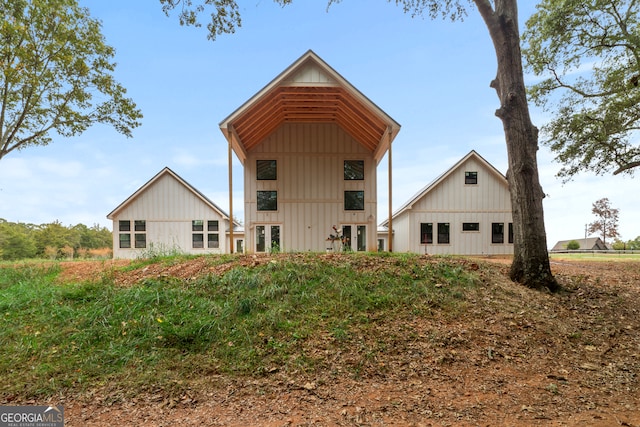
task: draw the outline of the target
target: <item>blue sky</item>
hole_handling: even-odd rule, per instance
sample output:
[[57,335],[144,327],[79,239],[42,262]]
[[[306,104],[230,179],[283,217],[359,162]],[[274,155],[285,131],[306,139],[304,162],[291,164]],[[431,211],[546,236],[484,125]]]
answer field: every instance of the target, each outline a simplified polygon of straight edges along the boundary
[[[109,44],[116,48],[116,77],[143,111],[142,125],[129,140],[108,126],[98,125],[76,138],[54,137],[54,143],[9,154],[0,161],[0,218],[15,222],[102,225],[112,229],[106,215],[164,167],[168,166],[228,212],[227,144],[217,124],[310,48],[345,78],[403,126],[393,147],[393,205],[395,209],[473,149],[505,174],[507,159],[502,124],[494,115],[499,99],[489,85],[496,72],[495,56],[489,35],[475,8],[464,22],[434,21],[406,16],[399,7],[382,0],[346,0],[327,9],[327,0],[299,0],[283,8],[269,0],[240,0],[243,25],[235,34],[220,36],[214,43],[206,39],[206,29],[180,27],[176,16],[165,17],[157,0],[80,0],[103,25],[103,32]],[[549,247],[559,240],[584,237],[585,224],[592,221],[591,203],[606,196],[620,211],[620,231],[625,241],[640,236],[640,200],[633,177],[595,176],[583,174],[565,185],[555,175],[560,168],[547,148],[541,146],[538,157],[541,184],[547,195],[544,204]],[[387,217],[387,161],[385,157],[378,170],[379,223]],[[242,219],[242,171],[237,159],[234,163],[234,214]],[[533,11],[532,2],[521,2],[520,11],[522,23]],[[534,124],[541,125],[548,119],[540,109],[531,109]]]

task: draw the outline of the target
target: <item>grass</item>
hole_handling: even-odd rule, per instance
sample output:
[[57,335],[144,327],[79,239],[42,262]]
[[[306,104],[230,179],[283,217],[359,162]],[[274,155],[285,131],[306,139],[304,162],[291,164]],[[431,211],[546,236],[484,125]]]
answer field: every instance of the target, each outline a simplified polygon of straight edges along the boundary
[[640,261],[640,253],[624,253],[620,252],[612,252],[600,253],[596,252],[588,253],[560,253],[550,254],[550,259],[555,260],[577,260],[600,261]]
[[[113,384],[131,393],[148,388],[170,388],[184,380],[197,378],[210,372],[234,375],[261,375],[276,369],[309,372],[321,368],[322,359],[307,351],[312,343],[323,340],[334,349],[349,348],[352,337],[365,335],[380,323],[411,316],[426,316],[443,311],[453,315],[464,307],[466,293],[480,282],[475,272],[468,271],[452,260],[445,258],[422,262],[414,255],[351,255],[337,262],[312,253],[298,256],[279,257],[257,267],[236,267],[221,276],[209,275],[187,281],[169,277],[150,278],[130,287],[117,287],[112,281],[112,274],[95,283],[56,283],[59,265],[29,264],[0,268],[0,376],[4,379],[0,386],[0,398],[27,399],[68,392],[75,393]],[[230,262],[233,256],[211,257],[211,263]],[[374,268],[373,257],[384,257],[385,268]],[[370,355],[385,344],[378,343],[362,353]],[[180,261],[172,257],[153,260],[170,264]]]

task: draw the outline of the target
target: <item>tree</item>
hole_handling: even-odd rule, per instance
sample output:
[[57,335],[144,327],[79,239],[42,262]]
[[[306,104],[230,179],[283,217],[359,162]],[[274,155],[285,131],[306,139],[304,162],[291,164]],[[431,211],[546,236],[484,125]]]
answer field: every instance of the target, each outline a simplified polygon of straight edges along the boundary
[[52,141],[51,132],[67,137],[80,134],[95,123],[104,123],[112,126],[119,132],[129,137],[133,128],[141,124],[137,121],[143,116],[132,100],[125,97],[126,89],[114,80],[112,74],[115,68],[114,49],[106,44],[101,32],[101,23],[91,18],[87,9],[79,7],[76,0],[0,0],[1,18],[0,29],[0,159],[11,152],[31,146],[48,144]]
[[[497,76],[491,83],[499,98],[500,107],[495,113],[502,121],[506,139],[509,167],[507,174],[511,196],[514,231],[514,257],[510,272],[511,279],[532,288],[558,290],[559,286],[551,273],[547,250],[542,201],[544,194],[539,182],[536,154],[538,149],[538,131],[531,121],[527,101],[524,81],[517,11],[517,0],[473,0],[487,27],[494,46],[498,65]],[[241,23],[236,0],[203,0],[194,7],[192,0],[160,0],[166,13],[181,5],[180,23],[184,25],[198,25],[197,16],[208,5],[213,5],[212,19],[208,26],[210,39],[215,39],[215,35],[234,31]],[[466,13],[461,0],[395,0],[410,16],[429,15],[432,19],[441,17],[455,19],[461,19]],[[273,0],[282,5],[290,4],[292,0]],[[341,0],[328,0],[329,6]]]
[[615,238],[620,237],[618,230],[618,223],[619,209],[612,208],[608,199],[609,198],[603,198],[593,203],[592,208],[592,213],[598,218],[588,225],[588,232],[591,234],[598,233],[606,245],[606,237]]
[[526,47],[523,51],[529,69],[538,76],[544,76],[544,80],[530,87],[528,92],[535,103],[552,113],[553,119],[542,128],[544,142],[555,153],[557,161],[563,165],[558,175],[568,181],[581,170],[601,174],[612,171],[613,174],[630,173],[640,165],[640,145],[637,132],[640,127],[640,45],[639,30],[640,6],[636,0],[543,0],[537,7],[537,12],[529,18],[523,38]]

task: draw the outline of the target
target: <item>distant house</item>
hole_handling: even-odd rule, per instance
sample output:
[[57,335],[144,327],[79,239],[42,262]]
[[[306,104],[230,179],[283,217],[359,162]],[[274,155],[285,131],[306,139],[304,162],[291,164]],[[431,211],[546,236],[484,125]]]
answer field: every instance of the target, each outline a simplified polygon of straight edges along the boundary
[[[228,237],[230,220],[229,216],[210,200],[170,169],[166,167],[112,211],[107,218],[113,221],[113,258],[135,258],[152,254],[182,253],[195,254],[227,253],[229,245]],[[241,250],[243,235],[238,223],[234,222],[236,247]]]
[[246,250],[257,253],[275,250],[294,251],[325,251],[332,244],[327,240],[335,226],[353,251],[377,251],[377,165],[390,149],[391,145],[401,126],[360,92],[312,51],[308,51],[263,88],[220,123],[220,129],[244,168],[244,203]]
[[551,250],[554,251],[566,251],[569,243],[573,241],[577,242],[581,246],[577,250],[609,250],[605,243],[598,237],[590,237],[588,238],[583,238],[567,240],[558,241]]
[[[477,153],[472,150],[453,166],[420,191],[392,215],[393,233],[393,247],[396,252],[408,252],[438,254],[480,255],[497,254],[513,254],[513,230],[510,194],[506,177]],[[379,232],[379,245],[385,246],[386,233]],[[388,220],[381,224],[382,230],[388,227]]]

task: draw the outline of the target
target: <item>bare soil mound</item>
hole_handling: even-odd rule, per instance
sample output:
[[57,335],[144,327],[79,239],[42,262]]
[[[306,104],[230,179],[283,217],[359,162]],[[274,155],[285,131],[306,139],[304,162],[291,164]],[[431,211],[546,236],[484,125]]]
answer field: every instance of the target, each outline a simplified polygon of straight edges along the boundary
[[[408,321],[378,322],[385,333],[397,338],[384,354],[376,354],[354,375],[344,368],[358,355],[358,344],[369,337],[354,337],[352,352],[325,355],[334,363],[330,372],[318,371],[314,376],[276,371],[259,378],[236,378],[205,374],[181,396],[170,396],[159,390],[128,399],[119,398],[117,385],[104,386],[84,396],[62,399],[67,426],[325,426],[329,425],[502,426],[640,426],[640,262],[552,262],[552,270],[567,292],[551,295],[527,289],[508,281],[506,263],[460,260],[466,267],[480,270],[485,289],[469,297],[467,309],[454,315],[444,313]],[[62,280],[92,280],[109,270],[119,285],[128,286],[147,278],[170,276],[188,279],[204,274],[221,274],[237,265],[251,266],[270,261],[268,257],[245,256],[225,264],[212,266],[202,257],[172,265],[154,264],[124,272],[116,268],[127,262],[64,263]],[[311,342],[308,351],[326,352],[322,336]]]

